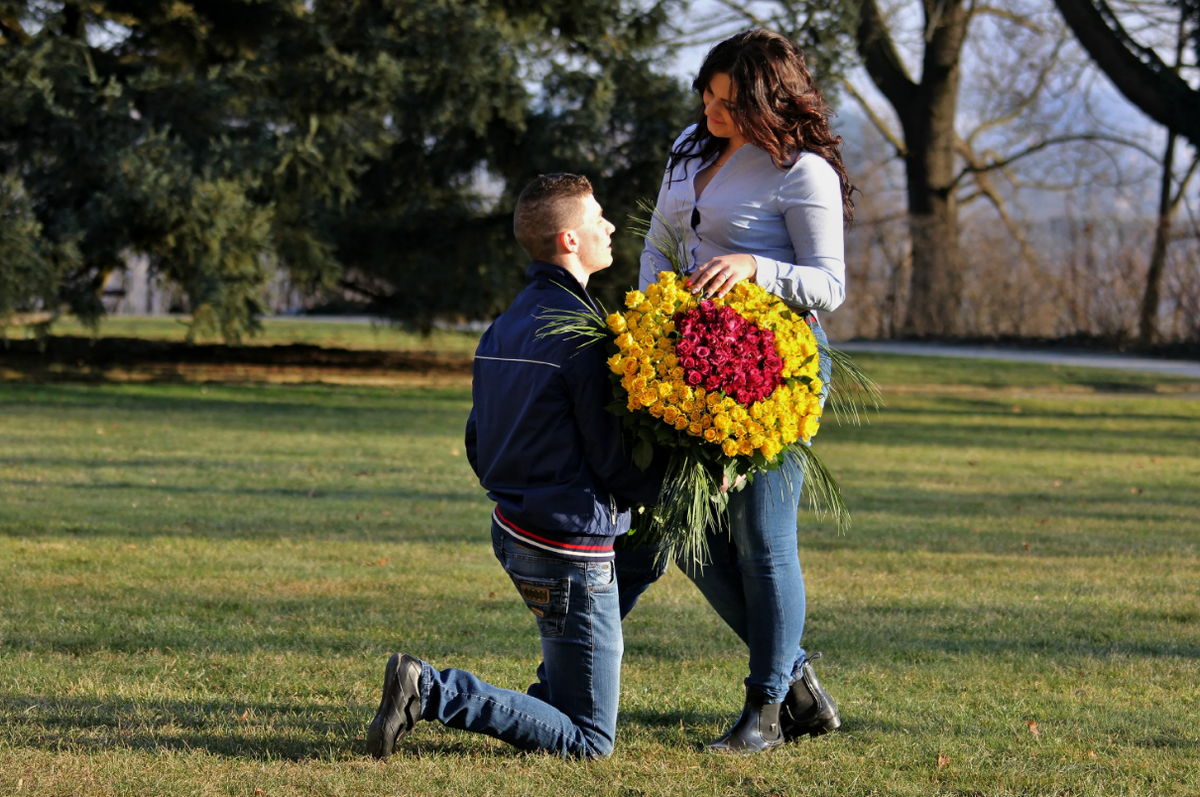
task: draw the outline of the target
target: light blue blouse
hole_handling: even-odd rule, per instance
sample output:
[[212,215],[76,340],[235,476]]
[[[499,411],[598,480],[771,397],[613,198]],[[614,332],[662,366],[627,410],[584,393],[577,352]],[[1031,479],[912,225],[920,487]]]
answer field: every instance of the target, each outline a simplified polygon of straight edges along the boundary
[[[665,220],[683,233],[692,269],[719,255],[742,253],[753,255],[758,263],[756,283],[795,307],[832,311],[845,300],[845,287],[842,197],[839,177],[826,160],[815,153],[803,152],[787,170],[778,169],[768,153],[748,143],[737,150],[716,174],[696,202],[693,178],[713,161],[695,158],[677,164],[672,172],[664,176],[656,207]],[[657,279],[657,272],[672,268],[666,258],[648,243],[641,256],[640,285],[642,289]],[[652,223],[651,238],[662,235],[662,220],[656,217]],[[699,210],[699,222],[694,230],[691,223],[693,209]],[[688,127],[676,142],[676,147],[692,129]]]

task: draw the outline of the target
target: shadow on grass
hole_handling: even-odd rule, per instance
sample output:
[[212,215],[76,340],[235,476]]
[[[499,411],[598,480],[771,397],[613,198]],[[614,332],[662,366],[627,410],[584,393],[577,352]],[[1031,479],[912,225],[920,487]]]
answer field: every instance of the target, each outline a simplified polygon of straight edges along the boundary
[[[256,498],[289,498],[319,501],[347,501],[357,503],[396,500],[469,502],[481,502],[482,493],[477,488],[469,492],[435,492],[398,489],[352,490],[320,487],[266,488],[232,488],[205,486],[190,487],[166,485],[147,486],[146,482],[112,481],[101,483],[69,483],[57,485],[75,491],[93,491],[105,493],[111,490],[136,490],[139,494],[146,493],[180,496],[210,495],[215,496],[246,496]],[[0,479],[0,484],[29,489],[40,489],[46,485],[32,480]]]
[[0,714],[8,737],[19,746],[53,751],[70,750],[93,752],[118,748],[151,751],[183,751],[201,749],[214,754],[252,759],[297,761],[323,757],[340,746],[351,754],[367,754],[362,738],[374,710],[364,707],[334,707],[313,703],[255,703],[212,700],[190,702],[165,700],[135,701],[126,699],[94,700],[6,694],[0,697]]
[[[470,407],[470,391],[427,390],[412,388],[392,392],[376,389],[374,393],[335,388],[321,389],[272,386],[268,388],[211,388],[202,396],[197,388],[145,393],[127,389],[101,389],[78,386],[23,386],[0,385],[0,405],[11,418],[27,412],[41,419],[48,406],[72,414],[63,419],[78,419],[74,412],[86,412],[89,418],[100,412],[123,413],[158,418],[177,416],[182,428],[211,427],[224,430],[295,431],[317,424],[323,435],[378,430],[419,437],[462,433]],[[273,400],[260,399],[269,395]]]
[[[301,761],[333,755],[368,756],[364,736],[374,710],[367,706],[331,706],[314,703],[254,703],[220,700],[188,701],[111,699],[100,700],[7,694],[0,696],[0,717],[11,740],[21,747],[55,751],[69,750],[92,753],[115,748],[156,752],[202,750],[213,754],[262,761]],[[713,712],[632,710],[620,713],[620,726],[637,725],[664,746],[690,746],[702,751],[708,742],[697,739],[681,740],[681,730],[698,727],[731,724],[736,718],[736,708],[726,714]],[[481,752],[477,736],[426,721],[397,746],[395,757],[476,756]],[[499,758],[524,757],[528,752],[503,744],[487,746],[485,754]]]

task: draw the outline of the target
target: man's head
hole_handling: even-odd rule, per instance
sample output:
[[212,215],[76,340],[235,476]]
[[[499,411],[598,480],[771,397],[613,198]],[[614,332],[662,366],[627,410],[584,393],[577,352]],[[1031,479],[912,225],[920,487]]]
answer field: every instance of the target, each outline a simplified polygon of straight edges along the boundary
[[583,176],[560,173],[540,176],[525,188],[518,199],[514,216],[514,232],[519,243],[533,259],[557,263],[574,272],[576,264],[584,275],[590,275],[612,264],[611,235],[616,228],[603,217],[603,210],[593,196],[591,183]]

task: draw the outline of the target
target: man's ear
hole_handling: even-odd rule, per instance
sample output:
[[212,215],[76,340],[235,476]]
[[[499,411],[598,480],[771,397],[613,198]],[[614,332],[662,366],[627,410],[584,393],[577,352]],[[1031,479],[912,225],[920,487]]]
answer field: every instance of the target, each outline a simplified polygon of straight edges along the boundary
[[559,233],[556,237],[556,247],[561,254],[576,254],[579,250],[580,243],[578,233],[574,230],[566,230]]

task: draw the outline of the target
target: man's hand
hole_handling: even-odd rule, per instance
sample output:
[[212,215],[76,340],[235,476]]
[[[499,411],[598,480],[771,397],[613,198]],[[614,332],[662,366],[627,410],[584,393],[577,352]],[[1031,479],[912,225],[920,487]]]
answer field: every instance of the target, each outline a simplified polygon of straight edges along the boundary
[[750,254],[733,254],[719,256],[710,260],[701,266],[691,276],[688,283],[693,294],[705,293],[723,297],[741,280],[754,280],[757,272],[757,260]]
[[746,480],[746,474],[739,475],[731,485],[727,474],[723,474],[722,483],[720,490],[722,493],[727,492],[731,489],[735,490],[740,489]]

